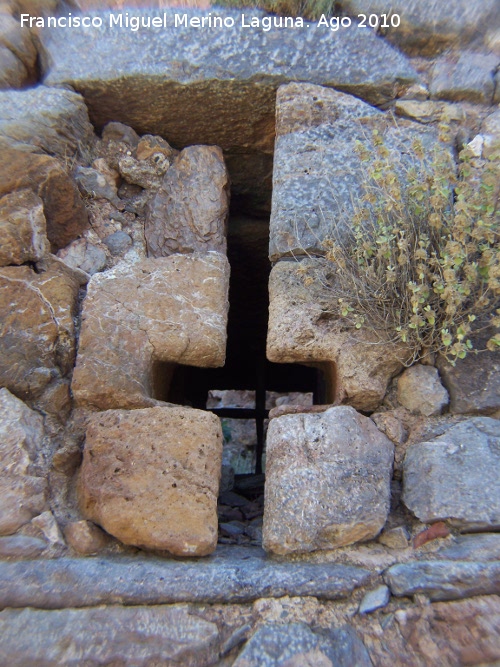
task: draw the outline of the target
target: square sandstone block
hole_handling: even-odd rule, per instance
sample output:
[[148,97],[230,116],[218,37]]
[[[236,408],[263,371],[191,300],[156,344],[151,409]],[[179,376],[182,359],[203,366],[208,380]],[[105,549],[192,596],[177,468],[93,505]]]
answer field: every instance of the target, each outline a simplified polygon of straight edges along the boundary
[[80,505],[85,517],[97,523],[109,533],[126,544],[157,550],[165,550],[176,556],[203,556],[213,552],[217,543],[217,502],[222,456],[222,432],[219,419],[211,413],[184,407],[156,407],[129,411],[123,410],[111,410],[91,416],[87,428],[85,446],[78,490]]

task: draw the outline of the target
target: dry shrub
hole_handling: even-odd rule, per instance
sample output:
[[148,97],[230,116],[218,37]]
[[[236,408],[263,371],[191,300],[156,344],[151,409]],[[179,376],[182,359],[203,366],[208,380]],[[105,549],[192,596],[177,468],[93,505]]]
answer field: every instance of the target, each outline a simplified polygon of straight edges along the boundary
[[[313,277],[331,287],[335,302],[331,309],[338,312],[347,326],[357,329],[367,328],[380,335],[380,341],[404,342],[409,348],[408,365],[430,352],[441,352],[452,364],[474,350],[470,333],[493,326],[497,333],[488,340],[487,349],[500,349],[500,265],[499,242],[500,218],[500,153],[492,155],[486,160],[476,159],[466,147],[459,155],[458,166],[451,163],[447,152],[438,143],[432,156],[425,156],[423,146],[418,140],[413,143],[414,164],[402,174],[395,169],[391,154],[382,137],[374,130],[375,155],[358,141],[357,151],[365,172],[363,197],[356,205],[351,227],[352,235],[344,242],[332,237],[325,242],[325,254],[328,266]],[[440,127],[443,139],[450,129],[444,121]],[[311,274],[303,276],[306,283],[312,280]]]

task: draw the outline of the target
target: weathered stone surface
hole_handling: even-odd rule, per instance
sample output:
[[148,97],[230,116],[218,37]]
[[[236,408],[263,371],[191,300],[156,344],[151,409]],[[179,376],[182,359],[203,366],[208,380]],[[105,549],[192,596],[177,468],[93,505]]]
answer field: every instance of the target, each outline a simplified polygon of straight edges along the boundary
[[6,139],[8,143],[21,149],[22,146],[70,161],[78,154],[81,147],[87,148],[92,145],[95,139],[92,126],[89,121],[88,114],[83,98],[75,92],[59,88],[39,86],[22,91],[0,91],[0,136]]
[[48,609],[89,606],[101,604],[120,604],[131,605],[188,602],[224,603],[252,601],[261,598],[313,596],[322,599],[340,599],[368,581],[371,572],[363,568],[327,563],[280,563],[266,558],[263,551],[257,548],[219,547],[215,554],[200,561],[173,560],[142,556],[75,559],[62,558],[55,560],[26,563],[0,563],[0,597],[5,607],[31,606]]
[[0,519],[0,535],[11,534],[45,508],[47,485],[46,480],[38,476],[37,461],[44,434],[43,418],[10,393],[5,387],[0,392]]
[[500,647],[498,639],[498,628],[500,624],[500,596],[489,595],[460,601],[413,605],[398,609],[390,621],[384,622],[392,616],[386,615],[381,623],[374,619],[363,623],[363,630],[360,634],[369,651],[374,667],[385,667],[389,665],[412,665],[412,667],[427,667],[431,665],[440,665],[440,667],[456,667],[460,665],[496,665],[500,657]]
[[[48,85],[69,84],[84,95],[94,122],[99,129],[112,119],[131,125],[137,132],[162,135],[175,147],[206,144],[219,146],[223,149],[236,193],[250,199],[254,205],[268,205],[274,134],[275,92],[278,86],[287,81],[306,81],[341,88],[377,104],[393,99],[400,85],[415,81],[416,74],[404,57],[369,31],[353,27],[336,33],[310,22],[310,27],[265,31],[241,26],[241,11],[217,8],[217,16],[235,19],[235,28],[194,30],[189,27],[174,27],[174,14],[179,12],[177,8],[165,8],[167,27],[144,29],[135,32],[117,27],[108,28],[109,18],[102,12],[105,27],[99,30],[99,40],[94,39],[94,31],[74,29],[70,33],[47,29],[42,32],[41,38],[44,49],[43,65]],[[194,9],[183,9],[189,18],[206,16],[207,12]],[[250,9],[244,12],[248,23],[252,17],[263,18],[264,14]]]
[[500,62],[500,58],[492,54],[486,54],[466,52],[462,52],[455,61],[449,56],[444,56],[438,60],[434,66],[431,74],[430,89],[431,96],[436,99],[459,101],[467,101],[486,104],[491,104],[493,100],[494,88],[494,73]]
[[117,231],[112,234],[104,239],[103,242],[108,248],[111,254],[115,256],[124,254],[132,245],[133,242],[131,237],[126,233],[122,231]]
[[168,408],[155,408],[131,411],[113,410],[93,416],[89,421],[79,482],[80,505],[85,516],[101,526],[109,533],[125,543],[147,548],[168,551],[177,556],[205,556],[215,549],[217,542],[217,503],[222,453],[222,433],[219,419],[212,413],[182,407]]
[[0,558],[31,558],[39,556],[48,546],[44,540],[37,538],[24,535],[11,535],[4,537],[0,537]]
[[50,667],[54,665],[81,665],[96,667],[104,664],[143,667],[155,665],[176,665],[186,667],[207,667],[214,664],[218,656],[219,633],[216,624],[201,619],[188,606],[168,607],[130,607],[110,606],[90,609],[46,611],[30,609],[22,610],[5,610],[0,613],[0,631],[2,635],[0,650],[0,662],[14,666],[34,664],[40,667]]
[[0,91],[6,89],[19,89],[23,87],[28,79],[28,73],[23,63],[11,50],[0,44]]
[[414,549],[417,549],[429,542],[437,539],[449,537],[450,533],[450,530],[446,523],[442,521],[434,523],[429,527],[418,533],[413,539],[412,544]]
[[378,14],[387,13],[399,14],[401,21],[399,28],[390,28],[383,31],[386,39],[413,55],[432,55],[441,51],[450,46],[466,44],[484,34],[490,25],[498,21],[498,6],[495,0],[455,0],[448,4],[438,0],[341,0],[340,6],[355,17],[361,12],[367,15],[374,13]]
[[84,520],[69,523],[64,530],[64,534],[67,544],[77,552],[83,555],[91,555],[96,553],[108,545],[109,540],[105,533],[97,526],[91,522]]
[[146,218],[145,233],[149,257],[167,256],[176,253],[204,252],[212,250],[225,253],[226,247],[227,220],[229,209],[229,178],[224,162],[221,150],[215,146],[190,146],[182,151],[176,158],[167,173],[159,190],[152,201]]
[[[0,144],[1,150],[0,173],[0,195],[24,188],[32,189],[44,201],[44,211],[47,222],[47,235],[54,249],[63,247],[78,236],[88,225],[87,215],[76,186],[62,165],[70,163],[82,151],[92,146],[95,138],[82,97],[71,91],[43,86],[39,86],[22,91],[0,91]],[[57,157],[62,163],[57,162],[52,156]]]
[[107,261],[106,253],[100,248],[88,242],[85,238],[81,238],[74,241],[65,248],[58,251],[57,256],[67,265],[71,268],[78,269],[86,273],[90,276],[102,270],[106,267]]
[[29,190],[22,190],[0,198],[0,266],[5,266],[11,264],[22,264],[26,262],[35,262],[40,260],[48,250],[48,245],[46,235],[46,223],[43,208],[43,203],[41,199]]
[[351,407],[339,406],[320,414],[287,415],[271,420],[267,433],[266,476],[263,545],[267,551],[282,554],[338,547],[375,537],[383,527],[389,510],[390,484],[394,448],[392,444],[367,417],[360,415]]
[[452,122],[460,122],[465,120],[466,116],[463,110],[459,105],[431,100],[425,100],[419,101],[403,99],[396,101],[394,109],[396,114],[423,123],[434,123],[439,122],[444,116]]
[[[346,331],[342,324],[339,312],[337,319],[332,313],[339,306],[332,291],[324,291],[319,284],[305,286],[297,262],[279,262],[272,270],[269,282],[270,301],[267,340],[267,356],[269,360],[278,363],[299,363],[324,362],[326,379],[331,385],[327,401],[341,400],[361,411],[373,411],[379,406],[386,392],[390,379],[402,370],[406,351],[396,348],[365,331]],[[322,260],[303,260],[313,265]]]
[[474,561],[495,561],[499,559],[500,549],[500,533],[478,533],[480,534],[459,535],[453,538],[452,545],[448,544],[437,551],[435,555],[441,558],[451,560]]
[[113,203],[118,203],[118,198],[116,185],[110,184],[103,174],[96,169],[84,167],[78,167],[75,171],[75,179],[81,192],[85,195],[89,197],[105,199]]
[[397,391],[397,396],[400,403],[410,411],[421,414],[425,416],[431,416],[440,414],[442,410],[449,402],[449,398],[448,393],[441,383],[438,370],[434,367],[417,364],[405,370],[398,380]]
[[370,667],[371,663],[368,652],[361,641],[352,628],[348,627],[334,629],[328,633],[321,634],[313,632],[308,626],[302,623],[291,623],[286,625],[278,624],[270,624],[262,625],[249,640],[234,663],[232,667],[328,667],[332,665],[343,667],[355,665],[359,667]]
[[437,140],[436,129],[401,120],[395,125],[392,115],[384,113],[356,98],[341,92],[309,84],[290,83],[279,88],[277,98],[276,140],[273,179],[272,211],[270,225],[270,257],[273,262],[285,255],[301,255],[325,252],[322,243],[328,236],[344,241],[348,239],[353,211],[353,203],[363,194],[362,185],[366,178],[359,155],[355,151],[357,141],[361,141],[368,150],[374,150],[372,131],[377,130],[390,150],[395,164],[409,165],[412,141],[419,138],[429,150]]
[[359,614],[365,614],[370,613],[384,607],[388,604],[390,597],[390,591],[388,587],[384,585],[382,585],[366,593],[361,602],[359,608]]
[[[443,358],[438,358],[437,363],[442,380],[450,395],[450,412],[455,414],[468,413],[475,413],[492,414],[500,409],[500,358],[496,352],[484,351],[477,355],[470,354],[463,360],[457,359],[454,367]],[[476,336],[472,339],[476,349],[484,350],[487,341],[495,332],[491,330]]]
[[41,533],[50,545],[60,547],[65,546],[65,542],[57,522],[52,512],[47,510],[43,512],[39,515],[32,519],[31,524],[33,526]]
[[81,281],[81,274],[73,271],[55,258],[49,261],[44,272],[36,273],[28,266],[0,268],[0,310],[3,314],[0,324],[0,383],[22,399],[36,399],[53,382],[70,373],[74,365],[75,351],[75,327],[76,303]]
[[120,265],[104,273],[95,274],[89,282],[87,296],[84,303],[79,349],[72,387],[75,400],[80,405],[99,409],[145,407],[157,404],[153,397],[164,398],[161,388],[154,387],[154,364],[158,362],[174,362],[203,367],[223,366],[225,354],[229,266],[225,256],[212,252],[207,254],[175,255],[166,258],[150,259],[131,265]]
[[18,10],[22,12],[30,12],[37,15],[44,16],[49,14],[53,15],[56,9],[58,8],[59,0],[15,0]]
[[483,152],[483,157],[489,158],[500,151],[500,107],[485,118],[481,126],[481,132],[484,139]]
[[394,596],[407,596],[421,593],[433,600],[452,600],[479,595],[500,593],[500,562],[469,562],[449,560],[421,561],[394,565],[386,571],[384,578]]
[[52,157],[32,152],[30,147],[20,148],[7,142],[0,137],[0,196],[11,193],[12,191],[30,189],[43,201],[47,230],[47,235],[53,250],[66,246],[88,227],[88,218],[86,210],[75,183],[56,159]]
[[4,13],[0,13],[0,45],[5,48],[9,49],[23,64],[26,69],[27,76],[25,83],[33,83],[35,78],[35,72],[37,56],[37,52],[32,40],[30,32],[27,28],[21,26],[20,21],[13,17]]
[[382,544],[392,549],[404,549],[408,547],[409,541],[409,534],[407,529],[403,526],[399,526],[394,528],[383,531],[377,540]]
[[403,501],[412,512],[425,523],[447,520],[465,530],[471,530],[500,527],[500,482],[497,472],[500,461],[500,421],[480,416],[453,426],[442,435],[428,442],[416,443],[408,448],[404,463],[404,476]]

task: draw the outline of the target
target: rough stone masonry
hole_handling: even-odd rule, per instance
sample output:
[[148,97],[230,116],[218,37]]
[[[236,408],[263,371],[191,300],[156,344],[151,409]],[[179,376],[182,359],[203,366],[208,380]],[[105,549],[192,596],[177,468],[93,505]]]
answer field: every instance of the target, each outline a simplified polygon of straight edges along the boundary
[[[122,9],[118,0],[1,0],[0,5],[0,644],[0,664],[230,667],[312,665],[491,665],[500,662],[500,486],[498,477],[500,398],[498,353],[489,351],[449,364],[437,353],[405,369],[405,347],[363,331],[347,331],[322,284],[307,285],[303,273],[323,267],[323,241],[334,231],[338,241],[348,241],[353,206],[366,178],[353,150],[357,140],[370,144],[373,129],[385,138],[394,164],[403,172],[412,162],[412,141],[419,139],[428,153],[437,145],[451,160],[465,144],[478,170],[500,150],[500,10],[496,1],[341,0],[334,10],[351,19],[351,28],[332,32],[307,19],[303,28],[262,30],[196,30],[185,27],[136,31],[22,27],[19,14],[99,16]],[[263,510],[227,477],[219,505],[225,528],[217,534],[223,437],[220,419],[210,412],[170,401],[178,367],[218,368],[225,364],[231,269],[227,255],[230,196],[245,225],[257,214],[270,217],[267,357],[271,362],[306,364],[321,369],[327,389],[326,405],[284,405],[269,414]],[[358,28],[359,13],[400,15],[398,30]],[[216,9],[193,7],[182,11],[199,22]],[[438,125],[445,112],[451,141],[441,144]],[[235,20],[240,11],[217,8],[216,13]],[[478,347],[491,335],[482,329],[473,335]],[[159,10],[142,2],[138,17]],[[261,22],[263,11],[243,10]],[[170,20],[178,8],[161,8]]]

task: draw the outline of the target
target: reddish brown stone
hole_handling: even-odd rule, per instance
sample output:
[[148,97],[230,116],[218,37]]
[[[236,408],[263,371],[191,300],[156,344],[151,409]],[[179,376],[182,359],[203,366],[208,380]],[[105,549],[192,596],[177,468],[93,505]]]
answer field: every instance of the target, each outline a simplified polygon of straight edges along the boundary
[[88,216],[82,200],[74,182],[56,159],[47,155],[43,155],[14,148],[2,140],[0,144],[0,196],[21,189],[30,189],[34,192],[43,200],[45,217],[47,222],[47,236],[54,250],[63,247],[80,235],[83,230],[88,227]]
[[416,549],[430,541],[440,538],[446,537],[451,533],[448,527],[445,523],[441,521],[434,524],[425,530],[416,535],[413,540],[413,547]]
[[79,485],[80,506],[85,516],[101,526],[109,533],[124,543],[156,550],[165,550],[177,556],[202,556],[211,553],[217,545],[217,503],[222,451],[222,434],[220,421],[214,414],[182,407],[168,408],[155,408],[129,411],[113,410],[93,415],[89,421]]

